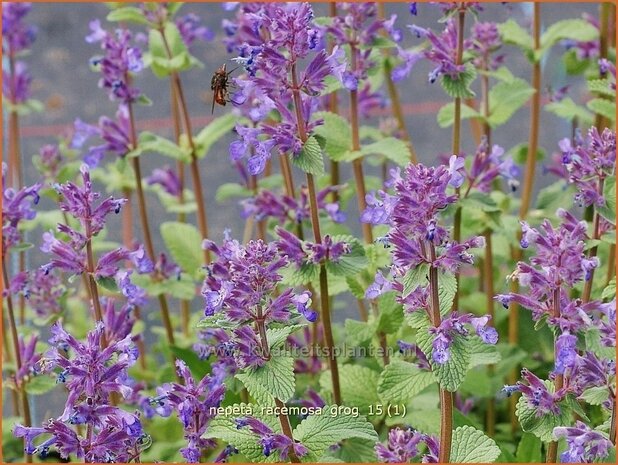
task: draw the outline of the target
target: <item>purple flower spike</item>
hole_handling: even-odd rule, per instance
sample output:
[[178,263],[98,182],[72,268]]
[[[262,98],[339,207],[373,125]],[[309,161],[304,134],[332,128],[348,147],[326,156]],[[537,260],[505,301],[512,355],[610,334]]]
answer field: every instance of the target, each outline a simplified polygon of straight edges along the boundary
[[270,427],[258,419],[251,417],[245,417],[236,419],[237,428],[241,428],[248,427],[251,432],[259,437],[259,442],[262,447],[264,457],[269,457],[275,451],[279,452],[279,456],[282,461],[286,461],[292,450],[298,457],[302,457],[308,453],[308,449],[301,444],[296,442],[284,435],[275,433]]
[[577,421],[575,427],[560,427],[554,428],[553,434],[557,439],[565,438],[567,445],[567,450],[561,454],[561,462],[566,463],[592,463],[607,458],[613,445],[605,435],[592,429],[581,421]]
[[2,214],[2,234],[3,256],[9,248],[18,244],[21,240],[21,234],[18,228],[21,222],[25,220],[31,220],[36,216],[36,212],[32,207],[40,202],[39,191],[43,185],[38,183],[31,186],[16,190],[7,186],[5,175],[7,170],[7,165],[3,163],[2,168],[3,193]]
[[181,186],[180,181],[176,173],[173,169],[166,165],[162,168],[158,168],[154,169],[150,177],[147,178],[148,185],[160,185],[167,194],[178,197],[181,193]]
[[36,37],[37,30],[35,26],[29,25],[24,22],[25,17],[31,10],[33,4],[25,2],[3,2],[2,7],[3,53],[7,55],[14,55],[19,52],[28,49],[32,44]]
[[563,398],[566,392],[563,388],[555,393],[551,393],[543,381],[527,369],[522,369],[522,377],[527,384],[522,383],[518,383],[520,391],[531,407],[535,409],[537,417],[549,414],[556,415],[560,413],[560,408],[558,404]]

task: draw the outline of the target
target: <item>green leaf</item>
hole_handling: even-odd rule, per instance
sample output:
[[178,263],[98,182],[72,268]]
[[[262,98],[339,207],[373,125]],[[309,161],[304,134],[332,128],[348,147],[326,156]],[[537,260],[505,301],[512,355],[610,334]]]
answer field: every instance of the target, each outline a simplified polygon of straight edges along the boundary
[[442,75],[441,82],[443,88],[448,95],[454,98],[462,98],[462,99],[474,97],[475,93],[470,88],[470,86],[476,77],[477,73],[473,64],[468,62],[465,66],[466,70],[460,74],[458,78],[454,79],[447,75]]
[[228,113],[224,115],[215,118],[211,121],[194,137],[194,141],[196,144],[196,156],[199,158],[204,158],[216,142],[230,133],[238,121],[238,117],[232,113]]
[[443,273],[438,275],[438,290],[440,305],[440,312],[442,316],[451,311],[455,296],[457,292],[457,281],[455,275],[448,273]]
[[20,252],[28,250],[33,247],[34,247],[34,244],[26,242],[21,242],[21,243],[11,246],[10,251],[13,252]]
[[545,105],[544,109],[567,121],[571,121],[576,118],[583,124],[590,124],[593,119],[593,114],[584,107],[575,103],[570,97],[566,97],[558,102],[551,102]]
[[215,197],[216,202],[223,202],[230,199],[235,198],[243,198],[250,197],[252,194],[251,190],[240,184],[230,182],[221,184],[217,189]]
[[393,360],[390,364],[386,366],[380,375],[378,383],[378,394],[383,403],[399,404],[406,403],[428,386],[434,382],[434,377],[431,372],[421,370],[415,365],[411,363],[399,360]]
[[274,397],[286,403],[294,394],[295,388],[295,380],[293,368],[294,358],[287,356],[278,356],[270,358],[263,366],[247,370],[246,384],[247,386],[256,384],[259,389],[260,387]]
[[[512,156],[515,163],[522,165],[526,163],[526,160],[528,156],[528,146],[524,143],[520,143],[508,151],[508,154]],[[536,162],[540,161],[544,159],[546,154],[544,150],[539,146],[536,153]]]
[[197,325],[198,328],[210,328],[229,329],[233,329],[237,327],[237,324],[226,319],[219,315],[214,315],[203,318],[199,321]]
[[51,377],[47,375],[41,375],[37,376],[31,377],[25,386],[26,392],[31,395],[42,395],[47,393],[53,389],[57,384],[56,379]]
[[317,140],[313,135],[306,140],[300,153],[296,156],[292,156],[292,163],[306,173],[319,176],[325,173],[324,168],[324,163],[322,154],[322,150]]
[[401,304],[396,301],[395,294],[394,292],[388,292],[378,296],[378,310],[379,314],[378,321],[378,330],[386,334],[393,334],[398,332],[403,322],[403,309]]
[[163,33],[165,35],[166,43],[163,39],[161,32],[156,29],[150,29],[149,34],[149,52],[145,57],[145,61],[150,62],[150,66],[153,72],[157,77],[162,78],[167,76],[173,72],[189,69],[194,63],[189,54],[177,26],[169,20],[165,25]]
[[513,44],[525,50],[532,50],[534,44],[532,36],[515,21],[511,19],[502,24],[497,25],[502,39],[505,44]]
[[611,81],[606,78],[604,79],[592,79],[587,81],[588,88],[591,93],[595,93],[607,96],[615,99],[616,95],[616,91],[611,86]]
[[500,449],[496,444],[494,440],[486,436],[480,431],[470,426],[463,426],[455,429],[453,432],[450,461],[453,463],[491,463],[495,461],[501,453]]
[[175,262],[186,272],[195,276],[203,264],[203,253],[201,245],[202,241],[201,235],[195,226],[189,224],[177,222],[166,222],[160,225],[161,235],[166,246]]
[[365,293],[365,288],[363,284],[359,280],[352,276],[346,276],[346,282],[350,291],[355,298],[360,299],[364,299]]
[[[561,405],[560,414],[546,414],[541,416],[537,416],[538,409],[530,406],[528,400],[523,396],[517,401],[516,413],[523,431],[531,433],[538,437],[541,441],[546,442],[552,441],[552,435],[554,427],[570,425],[572,421],[572,411]],[[550,392],[554,393],[554,388],[553,383],[549,381],[544,381]]]
[[[295,429],[293,433],[293,437],[304,445],[309,451],[307,455],[301,459],[305,462],[313,462],[318,460],[327,451],[329,447],[346,439],[356,438],[373,443],[377,442],[378,436],[373,427],[363,416],[355,417],[343,414],[334,416],[327,414],[320,415],[312,415],[303,420]],[[326,406],[323,411],[329,412],[330,408]]]
[[591,405],[600,405],[604,403],[609,397],[609,393],[607,387],[603,386],[596,386],[590,388],[583,392],[583,394],[579,397],[584,400]]
[[477,366],[495,364],[499,362],[502,358],[495,345],[486,344],[477,336],[472,336],[468,342],[471,355],[468,370]]
[[608,284],[603,290],[602,295],[602,300],[604,301],[608,301],[612,299],[616,296],[616,277],[614,276],[610,282]]
[[[344,405],[357,407],[362,415],[366,415],[370,406],[380,402],[377,391],[379,372],[363,366],[346,364],[339,366],[339,375],[342,399]],[[325,371],[320,378],[320,385],[327,391],[332,392],[332,381],[330,371]]]
[[542,460],[542,443],[540,439],[531,433],[523,433],[522,437],[518,445],[516,455],[517,461],[520,463],[540,463]]
[[107,21],[114,22],[126,22],[143,25],[148,25],[150,24],[144,15],[144,13],[139,8],[130,6],[126,6],[112,10],[106,17]]
[[[441,107],[437,115],[437,122],[440,127],[444,128],[452,126],[454,122],[454,104],[455,103],[451,102]],[[480,113],[471,107],[463,103],[461,105],[461,120],[472,118],[484,118]]]
[[298,268],[294,263],[280,270],[283,284],[285,284],[294,287],[303,285],[309,283],[318,279],[320,266],[318,264],[310,263],[305,263]]
[[101,277],[96,279],[97,284],[107,290],[111,292],[117,293],[118,291],[118,287],[116,282],[114,278],[112,277]]
[[347,243],[350,248],[350,252],[340,257],[338,261],[326,261],[326,269],[332,274],[340,276],[355,276],[366,267],[367,263],[365,256],[365,251],[360,241],[352,236],[344,235],[335,235],[331,237],[333,243],[343,242]]
[[375,325],[365,322],[350,319],[346,319],[344,324],[346,336],[346,342],[352,346],[358,346],[372,339],[376,330]]
[[406,297],[417,288],[420,286],[423,287],[427,286],[428,283],[429,265],[424,263],[409,270],[406,274],[403,279],[403,290],[402,297]]
[[601,207],[595,206],[599,214],[605,218],[605,219],[613,224],[616,224],[616,206],[617,208],[616,199],[616,176],[612,176],[605,179],[603,191],[603,196],[605,200],[605,204]]
[[432,372],[442,388],[452,392],[456,391],[466,377],[470,360],[470,351],[465,337],[460,335],[455,335],[450,349],[450,356],[448,361],[443,364],[438,364],[433,360],[432,353],[432,347],[433,337],[428,331],[428,327],[418,329],[417,338],[417,344],[429,360],[432,367]]
[[516,78],[511,82],[499,82],[489,90],[490,108],[488,122],[493,129],[504,124],[511,118],[513,114],[525,104],[536,91],[531,87],[525,79]]
[[166,293],[169,293],[172,297],[184,300],[192,300],[196,295],[196,288],[195,283],[191,277],[186,274],[182,274],[179,279],[172,277],[161,282],[162,285]]
[[297,324],[278,328],[269,328],[266,330],[268,343],[270,349],[277,348],[285,343],[289,335],[297,330],[302,328],[307,325],[301,324]]
[[139,134],[138,149],[128,154],[128,157],[138,156],[147,152],[154,152],[173,159],[185,162],[189,162],[191,158],[190,151],[181,147],[175,143],[167,139],[150,132],[145,131]]
[[409,147],[404,141],[393,137],[387,137],[376,142],[362,146],[360,153],[364,156],[375,154],[383,155],[387,159],[395,163],[400,166],[406,166],[411,160],[411,155]]
[[569,195],[568,186],[564,181],[558,181],[540,190],[537,196],[536,207],[538,209],[548,213],[555,212],[558,208],[572,206],[572,196]]
[[587,107],[593,112],[602,116],[615,123],[616,119],[616,105],[615,103],[603,98],[594,98],[587,102]]
[[344,156],[351,146],[351,128],[349,122],[344,118],[337,114],[329,112],[319,112],[315,113],[315,120],[323,119],[325,124],[315,127],[315,134],[323,138],[325,142],[324,147],[324,152],[332,161],[341,161]]
[[557,22],[551,25],[542,35],[540,39],[541,55],[558,42],[562,40],[569,39],[580,42],[586,42],[596,40],[599,34],[598,29],[588,21],[581,19],[565,19]]
[[175,358],[184,361],[191,372],[196,379],[200,380],[210,373],[211,368],[209,362],[205,360],[201,360],[193,350],[173,345],[169,345],[170,349]]

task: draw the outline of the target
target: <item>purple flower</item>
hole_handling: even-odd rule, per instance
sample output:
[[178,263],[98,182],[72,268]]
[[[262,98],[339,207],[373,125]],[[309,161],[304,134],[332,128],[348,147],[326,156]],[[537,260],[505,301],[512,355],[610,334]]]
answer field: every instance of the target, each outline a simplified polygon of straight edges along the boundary
[[41,147],[39,151],[39,155],[36,159],[36,165],[40,172],[50,179],[57,177],[58,173],[64,162],[64,157],[60,151],[58,145],[46,144]]
[[449,183],[452,187],[459,188],[463,183],[465,178],[462,173],[465,172],[465,163],[463,158],[456,155],[452,155],[449,160],[449,169],[448,167],[450,178]]
[[36,212],[32,207],[39,203],[39,190],[43,187],[39,183],[17,190],[7,186],[5,175],[6,177],[7,166],[3,162],[2,167],[3,195],[2,210],[2,248],[4,257],[9,248],[18,244],[21,240],[21,234],[18,228],[20,223],[25,220],[31,220],[36,216]]
[[167,194],[178,197],[182,192],[180,181],[175,171],[167,165],[162,168],[158,168],[154,169],[151,175],[146,180],[149,185],[160,185]]
[[262,366],[266,363],[266,355],[263,350],[260,342],[258,336],[252,328],[248,326],[243,326],[233,331],[233,341],[235,349],[234,357],[239,368],[243,369],[250,368],[254,368]]
[[24,103],[31,97],[31,89],[32,77],[25,63],[21,61],[17,61],[12,75],[9,70],[3,70],[2,75],[2,92],[4,97],[10,102],[15,105]]
[[586,352],[582,355],[575,355],[574,361],[566,371],[566,377],[568,384],[569,390],[579,397],[587,389],[593,387],[597,388],[606,386],[608,394],[608,399],[604,405],[608,410],[612,410],[613,388],[613,379],[616,373],[616,363],[612,359],[600,358],[591,352]]
[[310,248],[311,252],[308,259],[314,263],[318,263],[325,261],[337,263],[342,256],[350,253],[350,246],[345,242],[338,242],[334,243],[329,235],[325,235],[322,243],[311,244]]
[[29,48],[35,40],[37,30],[35,26],[29,25],[24,23],[24,18],[30,11],[32,7],[32,3],[22,2],[2,2],[2,17],[3,53],[14,56],[17,53]]
[[399,428],[392,428],[388,434],[388,439],[386,444],[378,443],[375,446],[375,451],[379,462],[386,463],[407,463],[414,459],[420,454],[419,447],[423,444],[427,447],[427,451],[422,457],[422,463],[438,461],[431,459],[438,454],[438,440],[431,436],[419,432],[410,428],[405,429]]
[[46,318],[61,313],[63,309],[62,306],[61,297],[65,294],[66,290],[59,277],[45,272],[39,268],[29,274],[28,283],[36,283],[36,285],[27,285],[25,292],[28,300],[29,307],[33,309],[39,318]]
[[565,396],[566,390],[563,388],[554,393],[550,392],[544,382],[531,372],[524,368],[522,371],[522,377],[527,384],[518,381],[519,390],[530,406],[535,409],[535,413],[537,417],[549,414],[556,415],[560,414],[560,408],[558,404]]
[[190,13],[179,18],[175,21],[184,43],[189,48],[193,45],[196,40],[207,41],[211,41],[215,38],[215,34],[207,27],[201,24],[201,19],[196,14]]
[[374,282],[366,289],[365,296],[366,299],[372,300],[389,291],[392,289],[392,282],[385,278],[381,271],[378,270],[374,278]]
[[592,463],[603,459],[609,456],[609,452],[613,445],[605,435],[592,429],[581,421],[577,421],[575,427],[558,427],[554,428],[553,435],[558,439],[565,438],[567,445],[567,450],[561,454],[561,462],[566,463]]
[[[599,56],[599,40],[585,41],[587,42],[568,39],[561,42],[566,50],[575,50],[576,57],[580,60],[592,59]],[[582,18],[593,26],[598,29],[599,25],[597,20],[594,16],[584,13]]]
[[477,21],[471,29],[471,37],[464,42],[464,47],[474,55],[473,63],[480,69],[495,70],[501,65],[504,59],[503,55],[492,57],[490,55],[502,46],[502,44],[497,24],[492,22],[483,22]]
[[129,303],[135,306],[143,306],[147,301],[147,295],[144,289],[140,288],[131,281],[130,277],[133,271],[121,269],[117,272],[115,277],[118,286],[121,292],[127,299]]
[[575,364],[577,356],[576,344],[577,342],[577,337],[566,332],[563,332],[556,340],[555,346],[556,350],[555,373],[560,374],[564,374],[565,370],[571,367]]
[[130,45],[132,34],[127,29],[117,29],[114,35],[102,29],[99,20],[92,20],[90,24],[91,34],[86,37],[86,41],[90,43],[100,42],[104,53],[102,57],[95,57],[91,59],[91,64],[99,68],[102,74],[98,87],[107,89],[110,99],[128,103],[136,101],[141,92],[130,84],[130,75],[143,69],[141,49]]
[[15,380],[18,385],[22,383],[26,377],[27,377],[37,374],[39,362],[41,358],[41,354],[36,352],[36,345],[38,341],[38,335],[31,335],[27,342],[24,336],[20,335],[18,343],[19,347],[21,363],[21,368],[15,373]]
[[455,22],[450,18],[446,23],[446,27],[440,36],[436,35],[431,29],[424,29],[417,26],[409,26],[416,36],[427,38],[431,47],[423,52],[425,58],[437,65],[429,75],[429,82],[434,83],[440,75],[446,75],[455,80],[459,79],[461,74],[466,70],[464,64],[457,64],[457,28]]
[[500,176],[507,180],[509,186],[512,191],[516,190],[519,184],[517,178],[520,174],[519,169],[510,156],[506,156],[503,148],[495,144],[490,150],[486,137],[483,137],[475,153],[473,161],[467,176],[470,189],[475,188],[482,192],[489,192],[495,179]]
[[274,452],[279,452],[279,458],[283,461],[287,461],[289,454],[293,451],[297,457],[302,457],[308,453],[308,448],[282,434],[274,433],[270,427],[256,418],[251,417],[236,418],[237,429],[248,427],[251,432],[258,436],[258,441],[262,448],[263,455],[268,457]]

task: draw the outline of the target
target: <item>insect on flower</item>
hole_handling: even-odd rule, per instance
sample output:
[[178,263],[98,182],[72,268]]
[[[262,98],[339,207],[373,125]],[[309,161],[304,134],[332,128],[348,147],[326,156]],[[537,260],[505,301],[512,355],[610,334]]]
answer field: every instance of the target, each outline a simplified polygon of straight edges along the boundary
[[211,81],[211,89],[213,92],[213,97],[211,113],[214,113],[215,104],[225,106],[228,101],[232,101],[229,96],[228,86],[230,85],[228,81],[231,73],[235,71],[236,68],[228,72],[226,69],[226,64],[223,64],[213,75]]

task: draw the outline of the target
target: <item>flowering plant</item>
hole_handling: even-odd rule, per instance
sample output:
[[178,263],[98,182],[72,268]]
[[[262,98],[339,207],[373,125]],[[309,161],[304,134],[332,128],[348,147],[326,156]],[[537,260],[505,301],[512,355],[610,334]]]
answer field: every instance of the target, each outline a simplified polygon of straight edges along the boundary
[[[614,7],[609,3],[576,5],[577,17],[566,19],[560,6],[451,2],[435,4],[231,2],[215,6],[173,2],[113,3],[90,8],[80,30],[87,59],[73,65],[80,84],[90,84],[88,103],[69,91],[63,98],[81,103],[57,139],[33,139],[40,121],[68,122],[53,88],[58,51],[44,46],[67,32],[45,22],[46,13],[74,21],[61,5],[3,2],[3,106],[6,116],[6,163],[2,164],[3,434],[2,456],[8,461],[149,462],[340,462],[367,463],[616,462],[616,306],[615,275],[616,175]],[[421,102],[425,92],[440,102]]]

